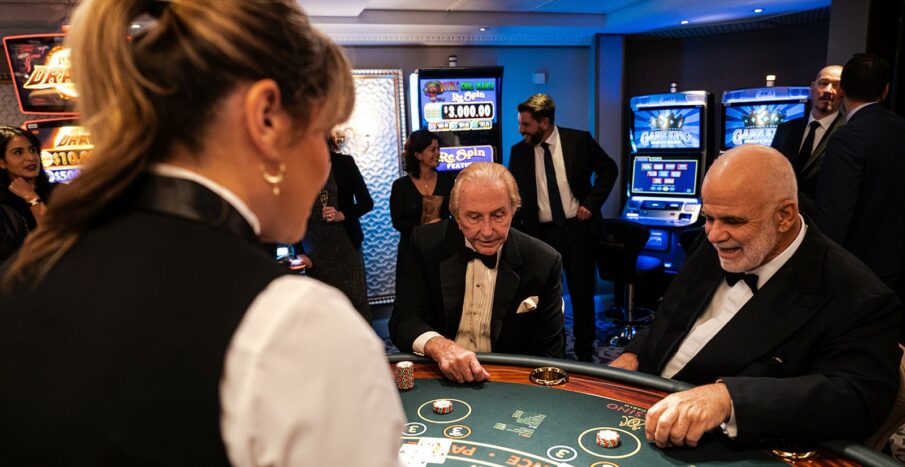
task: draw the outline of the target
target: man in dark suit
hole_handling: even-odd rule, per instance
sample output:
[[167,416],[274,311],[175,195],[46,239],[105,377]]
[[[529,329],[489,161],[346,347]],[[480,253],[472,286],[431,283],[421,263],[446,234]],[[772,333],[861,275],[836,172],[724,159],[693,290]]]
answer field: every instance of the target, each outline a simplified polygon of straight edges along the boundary
[[[519,131],[525,139],[512,147],[509,166],[518,183],[524,205],[515,224],[526,233],[546,242],[562,255],[573,312],[576,356],[581,360],[591,362],[596,338],[594,304],[595,273],[594,244],[589,221],[594,217],[600,217],[600,210],[618,176],[618,167],[588,132],[555,126],[555,105],[552,98],[544,94],[536,94],[518,106]],[[592,175],[597,175],[592,184]]]
[[725,153],[712,165],[702,185],[706,238],[691,253],[668,290],[651,327],[640,332],[612,366],[659,375],[701,385],[693,389],[669,395],[648,410],[645,435],[659,446],[695,446],[704,432],[722,425],[724,433],[744,444],[778,437],[813,441],[840,438],[864,439],[877,429],[892,406],[899,382],[898,366],[901,355],[897,342],[902,306],[894,294],[872,274],[862,262],[825,237],[813,224],[808,225],[797,210],[795,173],[787,160],[772,148],[744,144]]
[[432,357],[448,378],[460,382],[483,381],[489,377],[476,358],[475,352],[503,352],[562,358],[564,345],[561,287],[561,257],[551,247],[510,227],[513,216],[520,204],[518,188],[513,177],[501,164],[477,163],[469,166],[458,175],[450,199],[450,210],[455,219],[421,226],[413,230],[410,252],[402,271],[402,280],[389,324],[391,338],[398,349]]
[[890,67],[882,58],[867,54],[858,54],[847,62],[842,72],[841,85],[848,123],[834,134],[827,147],[824,163],[818,179],[815,222],[827,236],[862,260],[891,288],[898,293],[900,300],[905,299],[905,199],[905,120],[883,107],[880,102],[884,100],[889,90]]
[[778,126],[771,146],[783,153],[795,168],[799,191],[799,205],[802,213],[809,216],[813,215],[817,178],[828,141],[835,131],[844,124],[845,118],[838,110],[842,99],[839,85],[842,67],[838,65],[830,65],[821,69],[810,85],[810,111],[807,119],[799,118],[784,123]]

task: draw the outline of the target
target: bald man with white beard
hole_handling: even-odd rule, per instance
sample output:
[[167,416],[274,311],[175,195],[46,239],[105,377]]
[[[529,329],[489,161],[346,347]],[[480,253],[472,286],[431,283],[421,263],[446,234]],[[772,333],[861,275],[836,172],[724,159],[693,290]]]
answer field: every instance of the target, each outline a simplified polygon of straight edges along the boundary
[[703,433],[715,428],[743,444],[778,438],[812,441],[840,438],[865,439],[882,423],[892,405],[899,382],[898,369],[901,352],[897,345],[902,306],[892,292],[861,262],[804,221],[798,211],[796,177],[790,163],[780,152],[764,146],[742,145],[727,152],[713,163],[702,184],[706,240],[699,242],[666,293],[651,328],[641,331],[611,366],[648,373],[700,385],[696,388],[667,396],[648,410],[645,435],[659,446],[696,446]]

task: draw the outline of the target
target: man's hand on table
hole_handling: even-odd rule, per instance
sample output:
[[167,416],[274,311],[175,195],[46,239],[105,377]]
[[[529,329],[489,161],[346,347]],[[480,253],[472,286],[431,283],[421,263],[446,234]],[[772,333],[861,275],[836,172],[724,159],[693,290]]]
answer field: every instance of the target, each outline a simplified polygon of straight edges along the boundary
[[434,360],[446,377],[459,383],[470,382],[479,382],[491,379],[490,375],[479,363],[474,353],[441,336],[437,336],[429,340],[424,347],[424,354]]
[[632,371],[637,371],[639,363],[636,353],[627,352],[623,352],[620,356],[608,364],[608,366],[621,369]]
[[648,441],[654,441],[658,447],[685,446],[695,447],[704,433],[730,419],[732,407],[729,391],[723,383],[714,383],[671,394],[655,404],[648,411],[645,424],[646,437]]

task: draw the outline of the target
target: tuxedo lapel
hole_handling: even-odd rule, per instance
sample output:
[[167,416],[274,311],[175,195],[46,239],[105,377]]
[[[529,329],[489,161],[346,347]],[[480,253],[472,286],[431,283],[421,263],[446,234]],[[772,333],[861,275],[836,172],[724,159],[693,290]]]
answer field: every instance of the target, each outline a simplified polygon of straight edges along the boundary
[[513,302],[521,279],[516,271],[522,266],[522,260],[518,249],[517,240],[511,236],[504,245],[501,253],[494,292],[491,325],[491,342],[494,346],[500,334],[505,319],[508,313],[514,312]]
[[[771,351],[789,338],[812,317],[830,297],[820,293],[820,268],[805,268],[805,264],[822,264],[826,246],[813,241],[814,233],[809,232],[796,254],[769,280],[674,378],[685,381],[696,382],[712,379],[714,375],[736,375],[756,361],[768,357]],[[779,362],[783,361],[784,355],[772,355]]]
[[466,265],[459,256],[461,249],[465,247],[464,239],[456,223],[452,221],[445,221],[449,224],[440,250],[439,263],[440,283],[444,313],[444,322],[447,330],[452,336],[457,333],[461,316],[464,299]]
[[575,142],[574,138],[571,138],[568,132],[564,132],[562,128],[556,127],[558,128],[562,154],[566,173],[566,176],[570,186],[576,186],[574,180],[573,171],[575,148]]
[[723,280],[721,269],[717,266],[713,267],[713,261],[704,261],[696,268],[698,273],[693,276],[692,285],[682,297],[679,303],[670,314],[670,319],[663,334],[657,340],[657,349],[653,353],[658,359],[653,367],[659,375],[686,336],[697,319],[709,304],[715,290]]

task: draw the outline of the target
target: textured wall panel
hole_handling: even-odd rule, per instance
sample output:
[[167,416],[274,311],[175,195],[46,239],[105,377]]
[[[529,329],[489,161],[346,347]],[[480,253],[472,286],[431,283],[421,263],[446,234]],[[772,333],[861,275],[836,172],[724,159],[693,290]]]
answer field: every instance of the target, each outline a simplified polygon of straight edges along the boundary
[[389,198],[393,181],[401,175],[401,153],[406,133],[404,108],[405,104],[401,70],[354,70],[356,101],[351,119],[340,126],[346,135],[343,152],[352,155],[361,171],[374,202],[374,209],[361,218],[364,235],[363,251],[365,259],[369,299],[373,302],[389,301],[393,298],[395,287],[396,250],[399,238],[398,232],[392,227],[389,211]]

